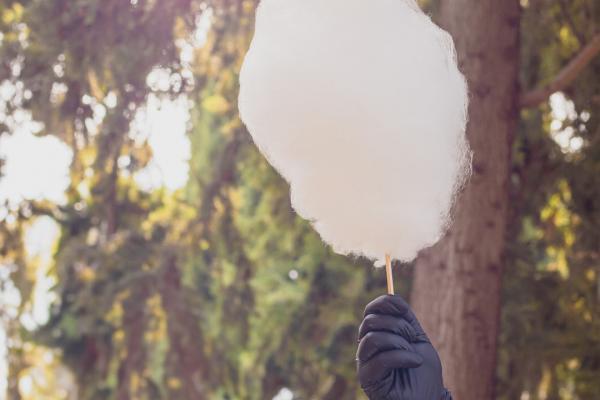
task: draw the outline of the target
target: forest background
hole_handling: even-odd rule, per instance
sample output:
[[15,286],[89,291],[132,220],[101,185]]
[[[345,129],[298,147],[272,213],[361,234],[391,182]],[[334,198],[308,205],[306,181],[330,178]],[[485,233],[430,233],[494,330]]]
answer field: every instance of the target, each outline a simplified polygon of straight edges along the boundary
[[[253,33],[256,0],[0,0],[0,346],[0,390],[8,400],[111,399],[279,399],[364,399],[355,376],[356,333],[364,305],[385,290],[385,276],[366,260],[335,256],[306,222],[291,211],[287,185],[258,153],[237,114],[238,72]],[[590,400],[600,398],[600,57],[600,4],[593,0],[432,0],[420,2],[433,19],[452,33],[471,91],[469,138],[475,151],[473,180],[464,193],[450,236],[409,266],[396,266],[398,291],[411,299],[444,360],[447,385],[459,400]]]

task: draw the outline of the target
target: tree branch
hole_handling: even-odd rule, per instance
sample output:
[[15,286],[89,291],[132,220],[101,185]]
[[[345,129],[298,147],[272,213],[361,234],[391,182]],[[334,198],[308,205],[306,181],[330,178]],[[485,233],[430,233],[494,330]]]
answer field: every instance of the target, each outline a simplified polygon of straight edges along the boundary
[[581,72],[600,52],[600,33],[595,35],[591,41],[561,70],[551,82],[544,86],[527,92],[521,95],[520,102],[521,108],[526,108],[535,107],[547,99],[550,95],[567,87],[574,81]]

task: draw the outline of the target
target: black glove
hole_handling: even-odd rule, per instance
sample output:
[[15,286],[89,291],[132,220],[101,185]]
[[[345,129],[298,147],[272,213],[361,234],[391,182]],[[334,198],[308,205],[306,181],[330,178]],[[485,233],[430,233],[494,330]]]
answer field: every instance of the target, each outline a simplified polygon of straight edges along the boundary
[[384,295],[368,304],[364,313],[364,319],[359,329],[359,343],[357,353],[358,373],[361,386],[370,400],[453,400],[450,394],[443,386],[441,362],[437,353],[409,306],[400,296]]

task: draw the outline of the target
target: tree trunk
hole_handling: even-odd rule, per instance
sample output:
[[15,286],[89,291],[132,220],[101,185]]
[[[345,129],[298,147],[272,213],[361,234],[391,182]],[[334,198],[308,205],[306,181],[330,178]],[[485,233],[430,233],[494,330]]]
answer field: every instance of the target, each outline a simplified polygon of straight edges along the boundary
[[187,300],[185,290],[181,282],[181,273],[177,265],[178,260],[172,249],[169,253],[165,254],[163,269],[158,286],[167,320],[167,336],[169,340],[169,350],[167,356],[166,370],[168,371],[167,379],[170,377],[177,378],[181,383],[180,387],[169,388],[168,398],[201,399],[206,399],[210,390],[215,387],[211,378],[214,367],[205,356],[203,345],[203,336],[197,320],[196,314]]
[[485,400],[494,398],[494,388],[503,255],[508,213],[508,183],[511,145],[518,114],[519,0],[441,0],[440,11],[441,25],[453,35],[458,53],[461,70],[466,74],[469,85],[471,102],[469,111],[470,117],[467,134],[474,154],[472,179],[459,200],[453,226],[446,238],[432,248],[423,252],[417,260],[412,298],[413,305],[424,326],[440,353],[444,367],[445,383],[457,400]]
[[[146,304],[151,292],[151,287],[152,282],[147,278],[140,279],[132,289],[132,293],[123,303],[124,313],[123,328],[125,332],[125,338],[126,354],[119,367],[118,372],[118,381],[116,399],[121,400],[144,398],[147,393],[147,383],[144,371],[147,360],[147,356],[144,341],[144,334],[147,329],[148,318],[146,310],[147,306]],[[93,368],[93,364],[89,367]]]

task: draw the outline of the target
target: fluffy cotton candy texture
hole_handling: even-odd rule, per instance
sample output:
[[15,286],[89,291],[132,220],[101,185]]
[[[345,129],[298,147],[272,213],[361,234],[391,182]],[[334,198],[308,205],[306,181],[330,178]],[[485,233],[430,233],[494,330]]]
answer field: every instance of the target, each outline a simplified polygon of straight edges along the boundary
[[470,171],[470,152],[465,136],[468,95],[464,78],[458,69],[452,39],[425,15],[412,0],[262,0],[257,11],[255,35],[241,70],[239,108],[241,117],[261,151],[290,184],[293,208],[304,218],[311,221],[325,242],[329,243],[337,253],[360,255],[381,261],[386,253],[404,262],[414,259],[418,251],[435,243],[445,231],[455,195]]

